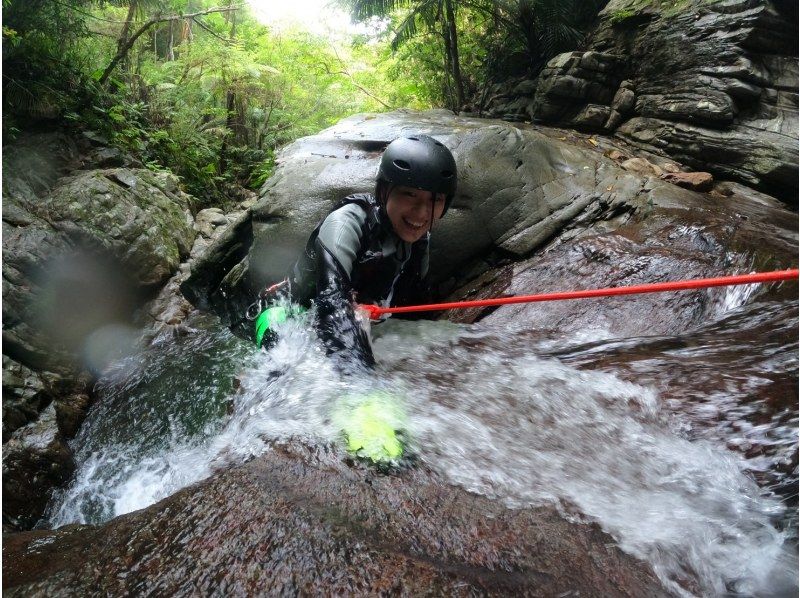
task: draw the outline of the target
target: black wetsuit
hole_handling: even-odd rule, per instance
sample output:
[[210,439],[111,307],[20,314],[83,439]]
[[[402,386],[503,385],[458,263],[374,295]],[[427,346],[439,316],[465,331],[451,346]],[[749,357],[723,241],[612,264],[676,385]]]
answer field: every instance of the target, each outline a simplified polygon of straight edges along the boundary
[[293,269],[291,284],[293,299],[307,306],[313,299],[317,307],[317,330],[328,352],[345,368],[351,365],[374,365],[374,359],[367,333],[357,321],[354,312],[354,303],[376,304],[384,306],[402,305],[425,299],[428,293],[424,282],[428,268],[428,234],[413,244],[402,241],[394,232],[385,210],[381,208],[371,194],[354,194],[344,199],[317,227],[310,236],[304,253]]

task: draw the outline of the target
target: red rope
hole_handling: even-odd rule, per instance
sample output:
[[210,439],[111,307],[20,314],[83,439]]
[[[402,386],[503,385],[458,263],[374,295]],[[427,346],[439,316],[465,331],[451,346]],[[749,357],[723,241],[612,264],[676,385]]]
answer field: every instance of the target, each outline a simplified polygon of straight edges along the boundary
[[523,303],[601,297],[705,288],[712,287],[758,283],[798,279],[799,274],[798,269],[787,270],[710,278],[597,289],[530,295],[513,296],[482,300],[442,303],[400,307],[384,308],[374,305],[358,305],[361,309],[365,310],[371,319],[378,319],[381,315],[427,311],[438,311],[452,309],[463,309],[475,307],[484,307]]

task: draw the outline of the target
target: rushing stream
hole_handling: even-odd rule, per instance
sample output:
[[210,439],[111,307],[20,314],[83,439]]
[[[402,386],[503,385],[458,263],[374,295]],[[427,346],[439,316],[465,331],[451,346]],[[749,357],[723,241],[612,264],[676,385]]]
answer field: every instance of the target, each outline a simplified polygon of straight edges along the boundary
[[602,332],[585,331],[579,338],[565,339],[547,331],[513,330],[435,322],[390,321],[373,329],[379,372],[372,378],[340,377],[327,361],[307,321],[286,322],[279,344],[266,354],[232,336],[210,316],[195,316],[191,334],[161,340],[143,354],[116,363],[98,384],[98,401],[73,445],[79,467],[73,483],[49,505],[48,527],[77,522],[97,523],[151,504],[220,469],[268,450],[267,440],[300,436],[311,442],[332,442],[340,436],[333,415],[343,399],[378,389],[404,400],[411,454],[454,485],[504,501],[511,507],[553,503],[570,519],[598,522],[626,551],[651,563],[665,586],[681,595],[694,579],[704,594],[772,595],[797,591],[797,303],[761,300],[743,294],[726,306],[720,319],[681,337],[603,338]]

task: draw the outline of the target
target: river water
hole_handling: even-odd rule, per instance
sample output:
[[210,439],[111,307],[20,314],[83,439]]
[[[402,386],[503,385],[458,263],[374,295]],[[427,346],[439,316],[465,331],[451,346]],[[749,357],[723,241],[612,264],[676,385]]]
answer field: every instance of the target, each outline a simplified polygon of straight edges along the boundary
[[440,322],[390,321],[373,328],[375,354],[379,362],[376,375],[342,377],[331,367],[306,319],[284,323],[279,343],[269,352],[257,351],[222,328],[213,316],[193,316],[189,335],[161,338],[142,354],[116,362],[97,385],[98,400],[73,444],[79,468],[72,483],[51,502],[44,527],[77,522],[99,523],[149,505],[200,479],[266,451],[270,440],[299,436],[314,444],[339,440],[335,414],[345,399],[379,390],[396,398],[404,408],[410,454],[453,484],[504,502],[511,508],[553,503],[570,520],[598,522],[624,550],[651,563],[665,587],[680,595],[697,586],[704,595],[796,595],[797,587],[798,374],[797,301],[763,299],[749,292],[727,297],[708,324],[680,336],[610,339],[600,330],[585,330],[568,338],[556,332]]

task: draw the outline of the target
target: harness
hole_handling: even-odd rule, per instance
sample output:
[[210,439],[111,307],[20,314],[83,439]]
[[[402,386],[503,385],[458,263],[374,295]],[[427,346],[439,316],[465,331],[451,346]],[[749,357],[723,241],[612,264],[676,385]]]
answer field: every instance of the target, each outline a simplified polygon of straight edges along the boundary
[[[346,197],[336,204],[329,214],[348,204],[356,204],[365,212],[366,216],[361,232],[361,243],[353,264],[350,282],[359,303],[389,303],[399,290],[421,277],[422,264],[427,253],[428,241],[427,235],[411,245],[408,255],[402,256],[400,265],[394,256],[383,255],[383,245],[389,236],[394,234],[385,212],[373,196],[367,193],[358,193]],[[316,240],[323,222],[324,217],[311,234],[303,254],[294,267],[291,278],[293,300],[305,305],[316,296]]]

